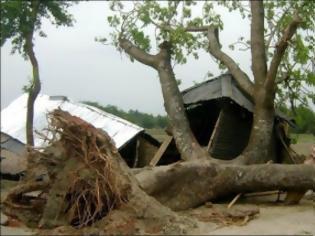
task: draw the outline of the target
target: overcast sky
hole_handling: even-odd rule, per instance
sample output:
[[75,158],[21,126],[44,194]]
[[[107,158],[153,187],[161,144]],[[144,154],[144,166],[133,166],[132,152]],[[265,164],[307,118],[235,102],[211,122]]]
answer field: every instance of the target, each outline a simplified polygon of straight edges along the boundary
[[[76,21],[73,27],[62,27],[56,28],[47,21],[43,22],[42,29],[48,36],[47,38],[35,37],[35,52],[39,62],[42,85],[41,93],[49,95],[64,95],[75,101],[95,101],[103,105],[115,105],[125,110],[134,109],[144,112],[156,114],[165,114],[162,95],[156,72],[152,69],[137,62],[131,63],[125,55],[121,55],[113,46],[106,46],[94,41],[94,38],[100,36],[108,36],[110,29],[107,24],[106,19],[110,13],[107,2],[97,1],[93,2],[81,2],[69,9]],[[22,94],[22,88],[31,77],[31,66],[29,61],[25,61],[20,54],[10,55],[11,45],[9,41],[1,49],[1,108],[5,107],[16,98]],[[237,13],[231,13],[221,10],[225,27],[220,34],[220,40],[224,50],[232,56],[251,77],[250,62],[250,52],[231,51],[227,47],[229,43],[233,43],[242,35],[248,38],[250,27],[249,20],[243,20]],[[202,81],[208,71],[215,75],[219,75],[219,71],[209,54],[201,52],[199,60],[189,59],[187,64],[175,66],[175,72],[177,79],[182,79],[181,90],[193,85],[193,81]]]

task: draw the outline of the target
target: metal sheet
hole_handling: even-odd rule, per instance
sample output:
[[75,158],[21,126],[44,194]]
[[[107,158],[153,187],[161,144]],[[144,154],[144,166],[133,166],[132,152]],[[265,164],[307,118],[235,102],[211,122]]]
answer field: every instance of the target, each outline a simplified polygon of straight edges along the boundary
[[182,93],[183,97],[184,104],[188,105],[189,104],[197,103],[202,101],[206,101],[222,97],[221,86],[221,81],[216,79],[208,81],[207,81],[183,91]]
[[[223,74],[215,78],[201,83],[182,91],[183,100],[185,105],[188,106],[201,102],[209,101],[215,99],[222,98],[226,97],[232,100],[252,113],[254,109],[254,105],[239,88],[235,80],[231,74]],[[294,120],[280,112],[281,111],[276,110],[276,116],[282,119],[287,121],[291,126],[295,126]]]
[[224,74],[211,80],[206,81],[197,85],[187,89],[182,92],[185,105],[188,105],[200,102],[226,97],[231,99],[238,103],[241,106],[252,112],[253,108],[252,102],[239,90],[236,83],[230,74]]
[[[76,103],[68,100],[63,97],[51,97],[46,95],[40,94],[36,100],[34,108],[34,130],[45,133],[44,129],[48,127],[47,113],[59,107],[63,110],[67,111],[71,114],[79,117],[95,126],[96,128],[100,128],[107,132],[111,136],[115,143],[117,148],[119,149],[136,135],[144,129],[118,117],[88,105],[80,103]],[[26,114],[27,94],[24,94],[16,99],[7,107],[1,111],[1,131],[17,139],[23,143],[26,143]],[[35,133],[34,136],[34,142],[36,147],[42,147],[48,144]]]

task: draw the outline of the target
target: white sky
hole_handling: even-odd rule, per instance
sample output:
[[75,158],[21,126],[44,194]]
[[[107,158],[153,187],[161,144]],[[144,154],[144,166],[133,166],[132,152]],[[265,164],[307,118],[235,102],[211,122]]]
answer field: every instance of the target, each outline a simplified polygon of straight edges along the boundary
[[[106,20],[107,16],[111,14],[107,2],[96,1],[94,2],[81,2],[69,9],[76,21],[73,27],[61,27],[57,28],[46,21],[43,22],[42,29],[48,36],[47,38],[35,37],[35,52],[39,63],[42,86],[41,93],[49,95],[64,95],[75,101],[95,101],[103,105],[115,105],[125,110],[134,109],[144,112],[156,114],[165,114],[162,95],[156,72],[152,69],[137,62],[131,63],[125,55],[121,55],[113,46],[106,46],[94,41],[94,37],[107,36],[110,30]],[[10,55],[11,45],[9,41],[1,48],[1,109],[23,93],[21,88],[27,84],[32,75],[30,61],[25,61],[20,54]],[[224,50],[235,59],[246,72],[251,76],[250,52],[232,51],[228,50],[228,44],[235,42],[242,35],[248,38],[250,27],[249,20],[244,20],[236,13],[219,10],[222,14],[224,29],[220,34],[220,40]],[[202,81],[208,71],[215,75],[220,75],[219,71],[209,54],[201,51],[199,60],[189,59],[187,64],[175,66],[175,72],[177,79],[183,80],[180,88],[184,89],[193,85],[193,81]]]

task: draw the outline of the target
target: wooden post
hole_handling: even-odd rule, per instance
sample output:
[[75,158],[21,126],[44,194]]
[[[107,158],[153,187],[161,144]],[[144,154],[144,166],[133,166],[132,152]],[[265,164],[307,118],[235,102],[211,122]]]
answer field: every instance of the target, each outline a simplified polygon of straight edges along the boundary
[[167,136],[167,137],[162,144],[152,159],[149,164],[149,166],[153,167],[156,166],[156,165],[162,156],[165,152],[167,148],[171,142],[173,138],[172,136]]
[[222,113],[222,108],[221,110],[218,117],[213,130],[208,143],[207,149],[208,153],[211,149],[211,148],[215,134],[219,125],[221,119]]
[[139,137],[137,137],[136,142],[136,148],[134,162],[132,168],[136,168],[138,166],[139,158],[139,148],[140,144]]

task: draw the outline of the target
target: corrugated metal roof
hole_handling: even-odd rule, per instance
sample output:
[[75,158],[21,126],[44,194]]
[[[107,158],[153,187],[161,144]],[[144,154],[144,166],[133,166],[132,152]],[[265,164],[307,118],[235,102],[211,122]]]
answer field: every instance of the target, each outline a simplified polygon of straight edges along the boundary
[[[183,99],[185,106],[187,106],[198,103],[220,98],[230,98],[239,105],[251,112],[253,112],[254,108],[254,104],[245,95],[239,88],[235,80],[231,74],[223,74],[215,78],[201,83],[184,90],[182,92]],[[276,111],[276,115],[282,119],[286,120],[290,125],[294,126],[294,120],[279,111]]]
[[224,74],[211,80],[206,81],[189,88],[183,91],[182,92],[184,104],[187,105],[219,98],[225,97],[229,98],[233,100],[241,106],[245,108],[250,111],[253,111],[253,104],[239,89],[235,81],[230,74]]
[[[144,129],[125,120],[91,106],[85,104],[72,102],[64,97],[55,96],[51,97],[46,95],[40,94],[35,101],[34,110],[34,130],[44,133],[43,129],[47,128],[48,123],[46,114],[60,107],[62,110],[67,111],[71,114],[79,117],[95,126],[96,128],[100,128],[107,132],[113,139],[118,149],[120,148]],[[26,107],[28,95],[24,94],[15,100],[7,107],[1,111],[1,131],[26,144]],[[40,138],[38,134],[34,133],[34,143],[36,147],[41,147],[46,145],[43,139]]]

